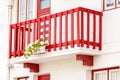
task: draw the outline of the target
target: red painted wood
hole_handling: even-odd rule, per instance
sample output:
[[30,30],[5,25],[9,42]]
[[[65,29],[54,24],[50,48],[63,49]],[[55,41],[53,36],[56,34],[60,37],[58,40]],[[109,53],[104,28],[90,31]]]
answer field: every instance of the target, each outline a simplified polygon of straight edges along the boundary
[[90,46],[89,44],[90,36],[90,15],[88,11],[87,16],[87,48],[91,47]]
[[44,75],[40,75],[38,76],[38,80],[50,80],[50,74],[46,74]]
[[33,43],[36,39],[36,23],[34,19],[33,28]]
[[28,23],[28,30],[27,41],[27,45],[30,44],[30,31],[31,33],[30,28],[31,25],[29,20]]
[[59,21],[60,26],[59,30],[60,28],[59,33],[59,42],[60,46],[59,44],[59,50],[62,50],[62,14],[60,12],[59,16],[60,14]]
[[65,49],[69,48],[68,47],[68,12],[66,12],[65,17],[65,41],[66,45],[65,43]]
[[71,10],[71,39],[72,43],[71,46],[73,49],[74,45],[74,17],[73,10]]
[[24,68],[30,68],[30,72],[33,72],[38,73],[39,71],[39,64],[31,63],[24,63]]
[[84,47],[84,40],[83,42],[84,38],[84,14],[82,10],[81,15],[81,47]]
[[23,39],[22,37],[23,45],[23,50],[25,50],[26,42],[26,21],[23,26],[24,26],[23,29]]
[[120,69],[120,66],[115,66],[113,67],[109,67],[105,68],[97,69],[92,70],[92,80],[94,80],[94,73],[100,71],[107,71],[107,80],[109,80],[109,74],[110,76],[109,72],[110,70],[119,69]]
[[96,41],[96,15],[94,13],[93,18],[93,49],[97,48],[96,47],[95,45]]
[[[48,40],[48,44],[51,45],[51,16],[49,16],[49,27]],[[49,46],[48,49],[49,53],[51,50],[51,48]]]
[[102,50],[102,15],[100,15],[99,18],[99,50]]
[[20,77],[16,79],[18,80],[28,80],[29,77],[27,76],[23,77]]
[[40,18],[38,18],[37,27],[38,25],[38,35],[37,33],[38,37],[38,40],[40,40],[40,34],[41,36],[40,32],[41,26],[40,22]]
[[37,0],[37,18],[39,18],[41,16],[48,14],[50,14],[50,7],[42,9],[41,9],[40,5],[41,7],[41,0]]
[[14,27],[14,52],[13,56],[16,57],[17,45],[17,28],[15,24]]
[[17,24],[19,25],[18,32],[18,39],[17,37],[18,41],[17,43],[18,45],[18,50],[17,48],[18,54],[19,57],[21,55],[20,52],[21,38],[21,24]]
[[78,42],[77,46],[80,47],[80,18],[79,7],[77,10],[77,16],[76,14],[77,18],[77,38]]
[[56,51],[56,34],[57,26],[57,22],[56,18],[57,18],[55,14],[54,16],[54,43],[55,47],[54,45],[54,51]]
[[43,23],[44,21],[43,33],[44,38],[46,38],[46,17],[44,17]]
[[11,54],[12,50],[12,25],[10,25],[9,38],[9,58],[13,57],[12,56]]
[[[100,51],[102,48],[102,14],[103,13],[92,10],[80,7],[78,8],[77,8],[69,10],[54,14],[48,15],[47,16],[35,19],[22,22],[14,24],[12,24],[13,26],[11,27],[15,34],[10,34],[15,38],[10,42],[12,42],[13,40],[14,44],[9,44],[11,45],[10,49],[15,49],[11,52],[10,53],[10,57],[13,56],[15,56],[14,57],[23,55],[25,47],[28,44],[32,42],[30,41],[34,41],[37,39],[43,40],[40,37],[41,35],[45,37],[46,37],[46,34],[48,34],[48,45],[47,47],[48,51],[52,51],[50,50],[52,49],[56,50],[56,48],[62,49],[62,47],[68,48],[68,46],[74,47],[74,45],[80,46],[79,45],[81,44],[82,48],[85,45],[87,45],[88,49],[90,46],[94,46],[94,48],[98,47]],[[93,27],[93,32],[92,36],[94,36],[92,41],[89,40],[90,36],[91,23],[90,22],[91,18],[92,19],[94,20],[92,24],[94,28]],[[96,24],[96,18],[98,17],[90,17],[90,14],[99,16],[99,25]],[[53,27],[54,36],[51,40],[51,27]],[[62,41],[63,35],[63,30],[65,29],[65,41]],[[84,37],[85,33],[84,34],[85,29],[87,32],[87,38],[85,41]],[[87,19],[88,20],[84,21],[84,13],[88,14],[87,15]],[[56,41],[57,34],[60,34],[58,35],[59,39],[59,41],[57,44]],[[99,36],[99,42],[96,42],[96,36]],[[96,34],[96,29],[99,29],[99,35]],[[54,22],[52,26],[51,24],[51,19]],[[87,30],[86,28],[84,28],[86,22],[87,26]],[[71,29],[70,34],[68,34],[68,30]],[[75,27],[78,29],[76,30],[78,31],[74,32]],[[71,39],[69,40],[68,41],[68,36],[70,37],[71,35]],[[57,31],[57,26],[59,29],[58,33]],[[75,40],[75,36],[76,34],[77,38]],[[46,24],[46,22],[47,21],[50,23]],[[76,15],[76,21],[74,18]],[[57,22],[59,22],[59,25],[57,25]],[[41,26],[41,23],[45,24]],[[42,28],[45,31],[41,31]],[[48,28],[48,30],[45,29]],[[72,20],[67,20],[70,19]],[[64,25],[65,27],[62,26]],[[70,24],[70,28],[69,26]],[[62,29],[63,27],[64,29]],[[32,37],[33,35],[33,39]],[[19,53],[20,51],[20,55]],[[19,24],[21,25],[18,25]],[[97,27],[98,26],[100,27]],[[52,41],[54,42],[51,42]]]
[[89,55],[78,54],[77,56],[76,54],[76,60],[82,60],[83,61],[83,65],[88,66],[93,66],[93,61],[94,63],[93,58],[93,56]]

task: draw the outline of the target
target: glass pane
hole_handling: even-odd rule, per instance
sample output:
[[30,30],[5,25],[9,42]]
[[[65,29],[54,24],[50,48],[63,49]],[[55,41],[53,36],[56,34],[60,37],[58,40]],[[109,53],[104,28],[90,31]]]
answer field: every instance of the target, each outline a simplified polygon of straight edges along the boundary
[[33,0],[28,0],[28,10],[27,14],[28,12],[28,17],[26,18],[31,19],[32,19],[33,15]]
[[26,19],[26,0],[18,0],[20,1],[19,4],[20,2],[19,6],[20,10],[19,8],[19,21],[25,21]]
[[41,9],[42,9],[50,7],[50,0],[41,0],[41,7],[40,5]]
[[112,71],[110,77],[111,75],[111,80],[120,80],[120,71]]
[[99,73],[95,75],[95,80],[106,80],[106,73]]

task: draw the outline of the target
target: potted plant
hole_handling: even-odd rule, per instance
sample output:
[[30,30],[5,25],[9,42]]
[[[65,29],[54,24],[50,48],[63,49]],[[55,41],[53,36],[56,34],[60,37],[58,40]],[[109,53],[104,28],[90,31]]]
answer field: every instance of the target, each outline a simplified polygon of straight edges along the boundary
[[46,49],[47,43],[47,39],[45,39],[42,41],[36,40],[36,41],[28,45],[29,46],[26,48],[24,53],[24,57],[27,58],[34,54],[41,54],[46,52],[45,47]]

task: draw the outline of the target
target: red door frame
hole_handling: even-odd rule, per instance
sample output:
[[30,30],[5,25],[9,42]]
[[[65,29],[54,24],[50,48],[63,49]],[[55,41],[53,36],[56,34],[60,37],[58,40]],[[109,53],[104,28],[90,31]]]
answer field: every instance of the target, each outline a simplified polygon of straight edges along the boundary
[[37,18],[39,18],[41,16],[48,14],[50,14],[51,2],[51,0],[50,1],[50,7],[43,9],[40,8],[41,4],[40,6],[41,2],[41,0],[37,0]]
[[30,77],[26,76],[24,77],[20,77],[16,79],[18,80],[25,79],[26,80]]
[[38,80],[45,80],[49,78],[49,80],[50,80],[50,74],[46,74],[42,75],[38,75]]
[[92,70],[92,79],[90,80],[94,80],[94,73],[100,71],[107,71],[107,80],[109,80],[109,70],[119,69],[120,67],[120,66],[114,66],[116,67],[111,67],[99,69]]

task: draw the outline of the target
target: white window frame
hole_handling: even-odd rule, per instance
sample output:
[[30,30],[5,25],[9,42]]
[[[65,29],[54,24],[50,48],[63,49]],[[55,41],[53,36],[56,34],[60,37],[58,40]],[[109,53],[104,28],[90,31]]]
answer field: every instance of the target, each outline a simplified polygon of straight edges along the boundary
[[98,72],[94,72],[94,80],[96,80],[96,75],[99,74],[105,73],[106,75],[105,79],[103,80],[107,80],[107,71],[96,71]]
[[[109,80],[112,80],[112,75],[111,77],[112,73],[113,72],[119,71],[119,78],[120,76],[120,69],[112,69],[114,70],[109,70]],[[118,80],[118,79],[117,78],[117,80]]]

